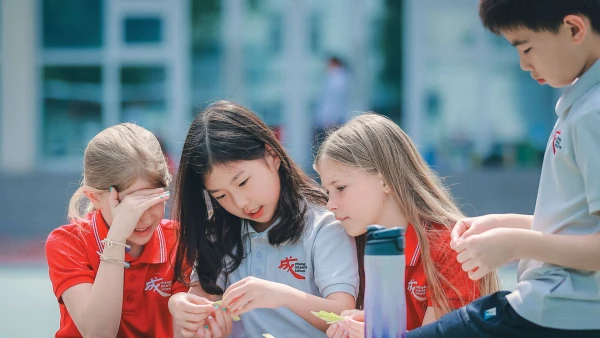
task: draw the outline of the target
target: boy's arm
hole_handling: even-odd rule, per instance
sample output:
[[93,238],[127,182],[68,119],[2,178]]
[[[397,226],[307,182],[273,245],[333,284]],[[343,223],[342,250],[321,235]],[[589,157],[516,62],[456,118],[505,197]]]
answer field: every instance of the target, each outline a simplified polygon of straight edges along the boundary
[[[518,251],[519,258],[532,259],[562,266],[569,268],[594,271],[600,271],[600,234],[576,235],[568,235],[550,234],[530,231],[519,233],[518,238]],[[600,142],[598,142],[598,136],[600,132],[600,111],[585,114],[573,121],[572,132],[573,148],[576,162],[584,184],[584,192],[588,207],[588,211],[590,215],[600,216],[600,158],[597,154],[600,150]]]
[[584,235],[576,235],[548,234],[533,230],[522,229],[496,228],[458,242],[454,250],[458,251],[457,260],[462,265],[462,269],[468,272],[470,279],[479,280],[490,272],[516,259],[532,259],[568,268],[593,271],[600,271],[600,233]]
[[497,228],[531,229],[531,226],[533,222],[533,215],[511,214],[490,214],[486,215],[460,219],[453,228],[451,232],[451,241],[450,245],[452,249],[456,250],[458,242],[472,236]]
[[515,237],[518,243],[517,248],[517,254],[520,258],[536,260],[568,268],[593,271],[600,271],[600,233],[585,235],[568,235],[541,233],[541,232],[529,230],[518,230],[519,232]]

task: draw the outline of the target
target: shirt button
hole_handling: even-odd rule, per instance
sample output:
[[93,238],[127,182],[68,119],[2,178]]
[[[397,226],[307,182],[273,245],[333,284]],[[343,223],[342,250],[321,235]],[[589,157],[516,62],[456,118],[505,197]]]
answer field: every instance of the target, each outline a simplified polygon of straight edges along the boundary
[[133,300],[133,296],[129,295],[129,297],[128,295],[126,299],[127,301],[128,302],[132,302]]
[[260,270],[262,269],[256,269],[255,272],[256,276],[260,276],[262,271]]
[[130,276],[129,279],[130,282],[134,282],[136,280],[135,276]]
[[256,256],[257,258],[261,258],[262,257],[262,253],[261,252],[257,252]]

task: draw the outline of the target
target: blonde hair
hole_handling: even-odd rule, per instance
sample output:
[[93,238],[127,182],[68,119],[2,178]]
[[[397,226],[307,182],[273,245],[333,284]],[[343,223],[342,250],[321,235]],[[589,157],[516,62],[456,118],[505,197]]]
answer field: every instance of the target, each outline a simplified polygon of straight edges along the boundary
[[88,144],[84,153],[83,170],[83,178],[80,186],[72,197],[69,204],[68,215],[71,222],[83,221],[86,214],[94,210],[94,205],[84,196],[84,190],[95,192],[107,191],[111,186],[122,192],[140,178],[145,180],[156,187],[167,187],[171,179],[166,160],[159,143],[153,133],[137,125],[130,123],[123,123],[105,129],[95,136]]
[[[369,174],[381,174],[385,183],[391,187],[391,194],[415,231],[419,240],[427,282],[435,304],[444,312],[436,313],[437,317],[451,310],[447,297],[442,292],[441,285],[448,285],[458,296],[462,295],[440,272],[433,263],[430,245],[431,239],[451,230],[455,223],[464,216],[439,178],[424,161],[411,140],[400,127],[386,117],[372,113],[364,113],[354,118],[339,129],[330,134],[323,143],[316,156],[316,165],[321,159],[327,158],[344,165],[360,169]],[[499,289],[498,275],[494,271],[479,281],[480,295],[491,294]],[[440,224],[444,229],[439,229]]]

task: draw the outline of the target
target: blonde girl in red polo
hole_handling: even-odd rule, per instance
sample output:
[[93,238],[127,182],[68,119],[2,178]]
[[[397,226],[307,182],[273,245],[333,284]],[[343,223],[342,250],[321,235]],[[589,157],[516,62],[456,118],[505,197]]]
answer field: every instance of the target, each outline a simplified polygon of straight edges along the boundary
[[169,220],[164,220],[165,203],[170,196],[166,189],[171,179],[165,158],[156,137],[144,128],[130,123],[124,123],[106,129],[98,134],[88,144],[84,156],[82,186],[74,193],[69,206],[69,218],[71,223],[57,228],[49,235],[46,245],[46,253],[53,290],[58,300],[61,318],[56,337],[104,336],[109,337],[173,337],[173,324],[168,309],[168,301],[171,295],[180,292],[187,292],[188,287],[174,280],[173,266],[176,241],[175,224]]
[[[320,175],[323,186],[328,190],[329,198],[327,206],[336,216],[350,235],[359,238],[365,234],[367,225],[378,224],[388,227],[399,226],[405,228],[406,252],[405,285],[397,284],[406,291],[407,326],[409,330],[436,320],[442,315],[469,303],[481,295],[490,294],[498,289],[498,280],[495,272],[476,282],[472,281],[456,260],[457,253],[450,248],[450,233],[454,225],[463,215],[440,180],[424,161],[408,136],[397,125],[387,118],[376,114],[368,113],[357,116],[326,138],[317,154],[315,166]],[[346,312],[341,315],[352,315],[344,322],[332,325],[327,331],[328,337],[362,337],[364,333],[363,312]],[[365,245],[357,250],[362,254]]]

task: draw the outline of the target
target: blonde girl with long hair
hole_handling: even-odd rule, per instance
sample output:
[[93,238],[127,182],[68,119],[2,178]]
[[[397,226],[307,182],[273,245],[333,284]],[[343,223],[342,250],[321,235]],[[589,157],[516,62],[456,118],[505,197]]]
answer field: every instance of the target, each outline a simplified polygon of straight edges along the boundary
[[[495,292],[499,287],[497,275],[493,272],[476,282],[471,280],[456,259],[456,253],[450,247],[450,233],[455,224],[464,216],[439,178],[422,158],[411,140],[397,125],[387,118],[373,113],[365,113],[354,118],[326,138],[316,155],[315,166],[329,195],[327,207],[333,212],[350,235],[359,238],[365,234],[368,224],[378,224],[388,227],[399,226],[405,228],[406,244],[406,275],[405,285],[398,285],[406,290],[407,310],[407,325],[409,330],[434,321],[443,315],[470,302],[478,297]],[[327,332],[329,337],[362,337],[364,333],[364,317],[361,311],[351,310],[341,314],[350,317],[344,322],[332,325]]]
[[174,270],[176,235],[176,222],[163,219],[169,194],[166,189],[171,179],[165,158],[157,139],[150,131],[134,124],[124,123],[103,130],[90,141],[84,152],[82,185],[72,197],[69,208],[70,224],[55,229],[49,236],[46,245],[46,253],[53,290],[58,300],[61,318],[56,337],[90,337],[94,336],[119,337],[173,337],[173,322],[168,310],[168,301],[171,295],[180,292],[187,292],[187,285],[176,281]]

